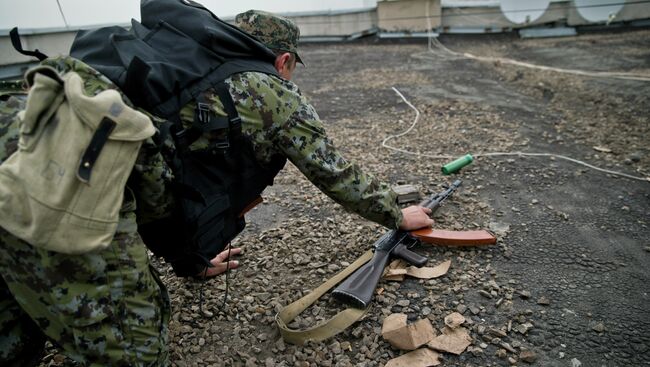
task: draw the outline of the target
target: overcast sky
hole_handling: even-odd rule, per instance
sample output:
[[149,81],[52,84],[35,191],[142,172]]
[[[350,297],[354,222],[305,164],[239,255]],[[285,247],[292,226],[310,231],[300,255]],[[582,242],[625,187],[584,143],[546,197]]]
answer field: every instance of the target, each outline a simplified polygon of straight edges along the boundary
[[[0,29],[9,29],[15,26],[22,28],[36,28],[65,27],[65,23],[72,27],[101,24],[129,23],[131,18],[139,19],[139,0],[57,0],[40,0],[0,0]],[[213,0],[199,1],[219,16],[226,18],[249,9],[257,9],[275,12],[297,12],[308,11],[350,9],[361,8],[376,5],[376,0],[284,0],[237,0],[233,1]],[[62,16],[58,3],[61,7]]]

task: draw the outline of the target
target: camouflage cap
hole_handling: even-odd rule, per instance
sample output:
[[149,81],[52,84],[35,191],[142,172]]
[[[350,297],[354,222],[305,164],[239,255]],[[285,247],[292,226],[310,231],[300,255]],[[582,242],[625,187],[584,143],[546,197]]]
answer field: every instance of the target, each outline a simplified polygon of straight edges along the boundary
[[297,52],[297,47],[300,34],[300,30],[294,22],[287,18],[267,12],[256,10],[251,10],[238,14],[235,19],[235,25],[246,32],[256,37],[260,40],[268,47],[272,49],[294,53],[298,62],[304,64]]

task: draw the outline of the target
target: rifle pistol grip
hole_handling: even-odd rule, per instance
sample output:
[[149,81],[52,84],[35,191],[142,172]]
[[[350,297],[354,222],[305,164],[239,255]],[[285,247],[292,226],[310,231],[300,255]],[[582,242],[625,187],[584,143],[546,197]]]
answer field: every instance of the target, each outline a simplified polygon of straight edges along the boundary
[[426,264],[428,260],[427,258],[416,253],[408,249],[407,246],[401,243],[393,250],[393,254],[398,257],[408,262],[408,263],[417,267],[421,267]]

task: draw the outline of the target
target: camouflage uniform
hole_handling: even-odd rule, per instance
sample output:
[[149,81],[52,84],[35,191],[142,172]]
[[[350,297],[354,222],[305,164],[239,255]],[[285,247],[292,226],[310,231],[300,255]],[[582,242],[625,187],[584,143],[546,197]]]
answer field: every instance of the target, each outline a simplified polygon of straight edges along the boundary
[[[137,224],[168,216],[173,202],[166,186],[172,176],[152,140],[148,140],[142,147],[127,189],[117,232],[111,245],[104,251],[73,256],[38,249],[12,236],[0,228],[0,273],[7,284],[0,284],[0,365],[6,365],[13,357],[20,366],[28,362],[24,354],[25,346],[32,347],[32,358],[35,346],[41,347],[45,335],[61,347],[66,355],[83,364],[94,365],[165,365],[168,359],[166,345],[169,304],[166,291],[149,264],[145,247],[137,233]],[[251,142],[257,159],[263,165],[278,155],[285,156],[321,190],[348,209],[385,226],[396,228],[403,218],[396,204],[396,194],[384,183],[362,172],[358,166],[344,159],[328,137],[315,110],[293,83],[278,77],[255,72],[244,72],[232,76],[225,81],[242,120],[242,132]],[[17,132],[11,117],[23,107],[19,99],[11,98],[0,104],[0,163],[16,149]],[[112,86],[110,82],[84,64],[69,58],[49,59],[44,62],[62,71],[76,70],[86,82],[86,92],[92,95]],[[226,116],[223,106],[213,89],[204,92],[216,115]],[[194,118],[195,103],[190,103],[181,110],[182,123],[190,126]],[[213,137],[207,133],[192,144],[191,149],[200,149],[209,146]],[[274,40],[277,23],[271,22],[265,26],[272,32],[256,34],[262,40]],[[277,49],[296,53],[295,42],[271,45]],[[263,16],[243,17],[252,25],[267,19]],[[292,23],[285,23],[282,27],[296,28]],[[289,35],[297,42],[297,31]]]
[[[37,361],[46,336],[59,346],[67,356],[84,365],[103,366],[165,365],[169,362],[166,347],[170,304],[165,287],[150,265],[146,248],[137,233],[136,216],[136,203],[132,190],[128,189],[120,214],[118,229],[110,246],[105,250],[73,256],[49,251],[34,247],[0,229],[0,270],[3,280],[0,284],[0,365],[25,366]],[[130,182],[132,188],[148,187],[143,193],[150,195],[151,201],[143,201],[144,206],[163,208],[168,204],[160,179],[166,175],[153,143],[149,139],[142,148]],[[13,118],[24,106],[24,97],[12,96],[0,102],[0,164],[17,148],[17,126]],[[63,72],[73,70],[85,80],[86,94],[93,95],[113,86],[104,78],[85,65],[69,58],[48,59],[44,62]],[[155,216],[157,211],[150,211],[150,215]],[[153,204],[151,200],[158,200],[159,204]]]
[[[396,204],[396,195],[388,185],[365,173],[355,164],[348,161],[340,154],[326,134],[317,112],[302,94],[294,83],[274,76],[259,73],[249,72],[237,74],[226,80],[242,121],[243,132],[251,140],[259,162],[270,162],[271,157],[276,154],[285,156],[313,183],[323,192],[347,209],[375,222],[391,228],[399,227],[403,215]],[[289,19],[262,11],[252,10],[237,15],[235,22],[238,27],[256,37],[273,50],[294,53],[298,62],[302,62],[297,50],[300,29]],[[212,95],[213,107],[218,115],[226,115],[217,96]],[[183,109],[187,120],[194,106],[190,105]]]
[[297,61],[304,64],[297,52],[297,42],[300,35],[300,31],[293,21],[287,18],[263,11],[255,10],[249,10],[236,16],[235,21],[236,25],[241,29],[261,40],[267,47],[273,50],[285,52],[295,53]]
[[[242,132],[251,142],[259,163],[270,163],[273,155],[281,155],[286,157],[313,183],[322,191],[347,209],[355,212],[368,219],[395,229],[401,221],[401,213],[396,204],[396,195],[388,185],[361,171],[359,166],[348,161],[341,155],[327,135],[315,109],[300,92],[294,83],[271,75],[253,72],[248,72],[233,75],[226,81],[242,121]],[[212,103],[212,108],[219,117],[226,115],[220,100],[214,91],[207,91],[206,96]],[[181,110],[181,119],[189,125],[194,117],[195,103],[190,103]],[[210,142],[209,136],[204,136],[190,147],[196,149],[209,146]]]

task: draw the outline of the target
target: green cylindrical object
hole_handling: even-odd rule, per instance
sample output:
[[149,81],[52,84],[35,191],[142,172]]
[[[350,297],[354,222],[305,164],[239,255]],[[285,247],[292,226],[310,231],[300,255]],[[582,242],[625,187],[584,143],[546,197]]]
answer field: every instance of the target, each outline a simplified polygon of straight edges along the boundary
[[466,155],[455,160],[447,164],[442,167],[442,173],[445,175],[449,175],[456,172],[465,166],[473,162],[474,159],[471,154],[466,154]]

